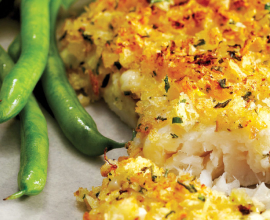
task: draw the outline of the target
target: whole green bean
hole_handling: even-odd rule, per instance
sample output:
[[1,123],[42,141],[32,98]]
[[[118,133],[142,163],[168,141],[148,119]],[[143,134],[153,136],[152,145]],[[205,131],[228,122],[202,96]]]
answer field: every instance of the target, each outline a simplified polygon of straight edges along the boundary
[[[18,183],[20,191],[4,199],[5,200],[15,199],[24,195],[35,195],[41,192],[45,186],[47,174],[47,169],[48,153],[49,145],[46,121],[33,95],[31,94],[26,105],[20,113],[21,133],[20,166],[20,170],[18,176]],[[14,65],[13,61],[11,59],[4,49],[0,45],[0,82],[7,76]]]
[[[92,118],[80,103],[74,90],[71,86],[67,78],[64,65],[57,49],[55,35],[55,24],[59,8],[61,4],[61,0],[53,0],[50,5],[50,46],[47,64],[41,79],[44,92],[48,103],[62,131],[72,144],[82,153],[91,156],[103,155],[105,149],[110,150],[116,148],[121,148],[125,146],[125,143],[119,143],[108,138],[100,134],[94,121]],[[20,51],[17,47],[17,58]],[[10,48],[9,51],[14,49]]]
[[0,94],[0,116],[0,123],[4,122],[18,114],[25,105],[44,69],[46,64],[49,46],[49,0],[21,0],[21,38],[22,48],[21,55],[16,65],[12,68],[11,72],[7,75],[2,83]]
[[105,148],[111,149],[116,148],[124,147],[125,143],[119,143],[107,138],[100,134],[93,119],[92,118],[80,103],[74,90],[69,83],[66,74],[64,65],[57,48],[55,35],[55,26],[57,15],[61,2],[60,0],[51,1],[50,28],[50,49],[46,68],[41,79],[44,92],[49,105],[58,123],[65,135],[78,150],[86,155],[95,156],[100,155],[104,153]]
[[[17,61],[18,60],[21,53],[21,37],[19,33],[9,46],[8,49],[8,53],[10,57],[11,57],[13,61]],[[19,54],[18,52],[19,50]]]

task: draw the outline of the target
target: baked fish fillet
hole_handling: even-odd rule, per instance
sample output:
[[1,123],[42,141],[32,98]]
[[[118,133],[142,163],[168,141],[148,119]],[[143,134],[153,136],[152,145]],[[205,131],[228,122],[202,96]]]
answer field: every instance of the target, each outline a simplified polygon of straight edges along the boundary
[[82,103],[87,104],[102,97],[115,112],[128,124],[136,129],[137,135],[127,146],[129,155],[133,157],[141,156],[150,159],[158,165],[171,170],[186,169],[198,176],[204,171],[214,179],[225,173],[228,182],[232,182],[235,178],[244,186],[265,182],[270,184],[270,165],[269,161],[270,149],[270,7],[269,1],[241,0],[184,0],[166,1],[98,0],[85,8],[85,12],[80,17],[67,19],[61,29],[59,37],[59,47],[68,71],[68,77]]

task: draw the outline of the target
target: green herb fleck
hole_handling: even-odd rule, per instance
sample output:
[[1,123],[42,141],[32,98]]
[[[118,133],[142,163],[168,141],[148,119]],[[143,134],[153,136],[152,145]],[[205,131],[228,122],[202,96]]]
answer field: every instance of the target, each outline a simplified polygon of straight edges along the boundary
[[114,62],[114,64],[119,71],[122,67],[122,66],[119,61],[115,61],[117,62]]
[[96,75],[99,75],[99,68],[101,64],[102,60],[102,56],[100,56],[100,57],[97,64],[95,71]]
[[249,97],[253,94],[249,91],[243,96],[242,97],[245,101],[249,101],[250,98]]
[[239,123],[238,128],[242,128],[244,127],[240,124]]
[[206,199],[204,195],[200,194],[197,196],[199,197],[197,198],[203,202],[205,202]]
[[86,195],[85,193],[82,198],[83,199],[85,199]]
[[151,5],[152,4],[161,2],[165,2],[169,0],[150,0]]
[[158,76],[157,75],[156,71],[153,71],[154,76]]
[[170,85],[168,81],[168,77],[167,74],[164,80],[165,84],[165,89],[166,93],[167,93],[170,87]]
[[129,91],[124,91],[124,95],[127,96],[131,95],[131,92]]
[[92,44],[93,44],[92,35],[85,34],[85,31],[84,30],[80,28],[78,31],[80,32],[84,40],[85,40],[91,43]]
[[154,183],[157,177],[156,175],[152,175],[152,180]]
[[171,133],[169,134],[173,137],[171,138],[177,138],[179,137],[175,134]]
[[162,116],[158,116],[156,119],[156,120],[160,120],[163,121],[167,120],[167,118],[163,118]]
[[196,193],[197,191],[197,190],[194,186],[193,184],[187,185],[186,185],[183,183],[179,181],[176,182],[181,185],[185,188],[191,193]]
[[226,78],[223,79],[219,80],[218,81],[218,82],[221,88],[230,88],[226,86]]
[[148,128],[150,127],[145,127],[145,132]]
[[178,117],[173,117],[172,120],[173,125],[175,123],[183,123],[183,122],[182,118]]
[[266,2],[264,9],[270,11],[270,2],[268,2],[267,4]]
[[86,68],[82,66],[81,68],[83,72],[84,74],[86,69]]
[[226,51],[229,53],[230,57],[238,61],[241,61],[242,60],[241,56],[237,56],[235,51]]
[[143,194],[143,190],[147,191],[147,189],[146,189],[142,187],[140,187],[142,188],[138,191]]
[[96,192],[96,197],[97,199],[100,193],[99,191],[97,194]]
[[223,67],[219,66],[213,66],[212,65],[211,70],[213,70],[221,72],[223,71]]
[[270,151],[269,153],[263,154],[263,158],[268,157],[270,156]]
[[116,4],[114,8],[115,9],[117,9],[118,8],[119,0],[116,0]]
[[234,20],[230,19],[229,22],[229,24],[234,24],[232,25],[236,24]]
[[222,103],[219,103],[213,107],[216,108],[225,108],[231,100],[231,99],[228,100]]
[[61,41],[66,37],[67,33],[67,31],[65,31],[63,35],[59,38],[59,41]]
[[165,218],[168,218],[168,216],[174,213],[175,213],[175,211],[171,211],[167,214],[166,214]]
[[180,100],[180,103],[186,103],[186,99],[182,99],[184,100]]
[[195,45],[193,46],[196,47],[201,46],[206,44],[204,43],[206,43],[204,39],[199,39],[198,43]]
[[164,177],[167,177],[169,172],[169,170],[167,168],[165,171]]

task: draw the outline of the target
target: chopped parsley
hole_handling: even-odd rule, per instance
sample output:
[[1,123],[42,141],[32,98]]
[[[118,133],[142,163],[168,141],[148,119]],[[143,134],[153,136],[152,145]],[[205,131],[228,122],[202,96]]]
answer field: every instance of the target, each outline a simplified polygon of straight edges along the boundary
[[124,91],[124,95],[127,96],[131,95],[131,92],[129,91]]
[[177,138],[179,137],[175,134],[171,133],[169,134],[173,137],[171,138]]
[[85,40],[91,43],[92,44],[93,44],[92,35],[85,34],[85,31],[84,30],[80,28],[78,31],[80,32],[84,40]]
[[267,4],[266,2],[264,9],[270,11],[270,2],[268,2]]
[[206,199],[204,195],[200,194],[197,196],[199,197],[197,198],[203,202],[205,202]]
[[228,99],[228,100],[222,103],[218,103],[218,104],[213,107],[215,108],[225,108],[231,100],[232,99]]
[[223,67],[219,66],[213,66],[212,65],[211,70],[213,70],[221,72],[223,71]]
[[164,80],[165,84],[165,89],[166,93],[167,93],[170,87],[170,85],[168,81],[168,77],[167,74]]
[[253,94],[249,91],[243,96],[242,97],[245,101],[249,101],[250,98],[249,97]]
[[156,175],[152,175],[152,180],[154,183],[157,177]]
[[183,99],[182,101],[181,99],[179,103],[186,103],[186,99]]
[[157,75],[156,71],[153,71],[154,76],[158,76]]
[[115,63],[114,61],[114,64],[117,68],[119,70],[122,68],[122,64],[121,66],[120,62],[116,61]]
[[173,117],[172,120],[173,125],[175,123],[183,123],[183,122],[182,118],[178,117]]
[[219,80],[218,81],[218,82],[221,88],[230,88],[226,86],[226,78],[223,79]]
[[172,210],[173,211],[171,211],[167,214],[166,214],[165,218],[168,218],[168,216],[176,212]]
[[148,190],[143,187],[140,187],[142,188],[138,191],[143,194],[143,190],[147,191]]
[[201,46],[206,44],[205,40],[203,39],[199,39],[198,43],[195,45],[192,46],[196,47]]
[[194,186],[193,184],[187,185],[186,185],[183,183],[179,181],[176,182],[181,185],[185,188],[191,193],[196,193],[197,191],[197,190]]
[[169,172],[169,170],[167,168],[165,171],[164,177],[167,177]]
[[99,191],[97,194],[96,192],[96,197],[97,199],[100,193]]
[[104,77],[101,88],[105,88],[108,84],[110,78],[110,74],[108,74]]
[[84,74],[86,69],[84,66],[83,66],[81,68],[83,72]]
[[61,41],[66,37],[67,33],[67,31],[65,31],[63,35],[59,38],[59,41]]
[[241,56],[237,56],[235,51],[226,51],[229,53],[230,57],[238,61],[241,61],[242,60]]
[[156,119],[156,120],[160,120],[163,121],[167,120],[167,118],[163,118],[162,116],[158,116]]
[[169,0],[150,0],[151,5],[152,4],[161,2],[165,2]]
[[99,68],[101,64],[102,60],[102,56],[100,56],[100,57],[97,64],[95,71],[96,75],[99,75]]

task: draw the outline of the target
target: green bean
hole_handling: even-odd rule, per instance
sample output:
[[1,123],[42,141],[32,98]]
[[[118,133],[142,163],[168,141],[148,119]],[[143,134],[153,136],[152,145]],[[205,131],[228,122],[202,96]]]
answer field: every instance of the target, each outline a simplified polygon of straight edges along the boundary
[[49,0],[21,0],[21,34],[22,48],[21,55],[16,65],[12,68],[11,72],[7,75],[2,83],[0,94],[0,116],[0,123],[7,121],[17,115],[25,105],[44,69],[46,64],[49,46]]
[[86,155],[95,156],[100,155],[104,153],[105,148],[111,149],[116,148],[123,147],[126,143],[119,143],[105,137],[98,132],[95,122],[82,106],[80,103],[74,90],[69,83],[66,74],[63,62],[58,52],[56,44],[55,33],[55,26],[57,14],[61,0],[51,2],[50,38],[50,47],[47,65],[41,79],[45,95],[49,105],[58,123],[65,135],[78,150]]
[[[20,43],[21,37],[19,33],[17,36],[12,42],[9,46],[8,49],[8,53],[10,57],[11,57],[13,61],[17,61],[18,60],[21,53],[21,41]],[[18,52],[19,50],[19,54]]]
[[[48,103],[62,131],[72,144],[82,153],[91,156],[97,156],[103,154],[105,149],[110,150],[116,148],[120,148],[125,146],[125,143],[119,143],[108,138],[100,134],[94,121],[92,118],[80,103],[74,90],[71,86],[67,78],[64,65],[57,49],[55,35],[55,25],[58,11],[61,4],[61,0],[55,0],[51,2],[50,9],[50,48],[48,58],[47,65],[41,79],[44,92]],[[18,55],[20,50],[17,47],[17,53]]]
[[[42,113],[33,95],[31,94],[26,105],[20,113],[21,133],[21,143],[20,166],[20,170],[18,176],[18,183],[20,191],[4,199],[5,200],[15,199],[20,197],[23,195],[35,195],[41,192],[45,186],[47,174],[47,165],[49,144],[48,139],[47,127],[45,118]],[[0,82],[7,76],[14,65],[13,61],[11,59],[2,47],[0,45]]]

